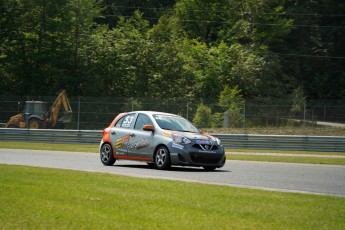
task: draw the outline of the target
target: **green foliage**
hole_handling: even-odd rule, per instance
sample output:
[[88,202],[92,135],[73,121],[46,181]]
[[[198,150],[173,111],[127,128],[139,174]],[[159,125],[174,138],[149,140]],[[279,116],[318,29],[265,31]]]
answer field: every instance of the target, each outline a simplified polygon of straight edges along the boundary
[[33,95],[54,95],[62,88],[66,89],[70,95],[85,96],[154,97],[217,98],[225,85],[237,86],[246,99],[287,97],[300,85],[304,86],[304,93],[307,98],[345,99],[344,61],[345,45],[342,39],[345,35],[343,16],[345,4],[338,2],[315,0],[309,0],[301,2],[277,0],[224,0],[216,1],[194,0],[135,1],[71,0],[1,0],[0,9],[0,94]]
[[241,105],[244,101],[242,98],[241,94],[241,90],[236,86],[233,88],[231,88],[227,85],[226,85],[223,90],[220,94],[219,99],[219,104],[222,108],[226,110],[231,107],[235,106],[236,107]]
[[306,102],[306,96],[305,98],[304,93],[302,87],[297,87],[293,92],[293,103],[291,109],[292,114],[297,115],[301,115],[304,109],[304,106]]
[[214,128],[222,128],[224,124],[224,114],[222,113],[215,113],[213,114],[212,115],[212,122],[211,127]]
[[[81,62],[80,51],[87,42],[90,35],[92,26],[94,25],[93,20],[99,12],[95,0],[82,0],[78,1],[64,0],[48,0],[44,1],[36,0],[29,1],[21,0],[16,1],[6,1],[6,7],[2,13],[1,25],[5,34],[2,34],[2,47],[1,51],[3,59],[0,70],[2,74],[8,77],[8,91],[14,91],[18,94],[29,94],[33,95],[54,94],[63,87],[70,92],[82,93],[81,87],[85,81],[81,76]],[[7,22],[12,22],[8,25],[7,26]]]
[[127,111],[125,112],[131,111],[142,110],[142,104],[139,100],[132,98],[129,99],[125,102],[123,107],[122,110],[123,111]]
[[193,119],[193,123],[199,128],[204,128],[211,127],[212,121],[211,109],[206,105],[202,103],[198,105],[197,110]]
[[244,99],[243,99],[241,94],[241,90],[236,86],[233,88],[228,87],[230,86],[225,86],[223,91],[220,94],[219,100],[219,104],[225,111],[224,116],[227,116],[228,120],[228,123],[230,127],[240,127],[243,122],[243,112],[242,112],[244,104]]

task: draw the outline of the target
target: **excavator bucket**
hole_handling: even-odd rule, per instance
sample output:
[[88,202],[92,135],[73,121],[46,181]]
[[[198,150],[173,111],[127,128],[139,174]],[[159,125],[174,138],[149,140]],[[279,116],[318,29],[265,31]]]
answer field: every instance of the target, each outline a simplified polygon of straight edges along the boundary
[[65,113],[64,115],[58,118],[58,122],[65,123],[70,123],[72,120],[72,113]]

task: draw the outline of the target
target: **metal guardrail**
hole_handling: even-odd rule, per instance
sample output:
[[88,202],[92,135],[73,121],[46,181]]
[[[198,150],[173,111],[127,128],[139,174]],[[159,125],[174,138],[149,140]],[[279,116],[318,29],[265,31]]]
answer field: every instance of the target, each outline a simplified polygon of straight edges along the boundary
[[[258,135],[236,134],[215,134],[214,136],[218,137],[222,142],[225,148],[234,149],[247,149],[282,150],[293,150],[316,151],[322,151],[345,152],[345,136],[311,136],[289,135]],[[101,141],[102,131],[98,130],[73,130],[29,129],[20,129],[0,128],[0,141],[17,141],[32,142],[55,143],[89,144],[97,144]]]
[[49,129],[28,129],[6,128],[0,128],[0,141],[12,141],[31,142],[54,143],[60,143],[83,144],[95,144],[100,142],[102,135],[102,131],[96,130],[63,130],[53,129],[55,130]]
[[253,149],[257,150],[261,149],[266,150],[287,150],[314,151],[337,152],[345,152],[345,136],[313,136],[291,135],[255,135],[237,134],[235,135],[213,135],[219,138],[224,146],[233,149]]

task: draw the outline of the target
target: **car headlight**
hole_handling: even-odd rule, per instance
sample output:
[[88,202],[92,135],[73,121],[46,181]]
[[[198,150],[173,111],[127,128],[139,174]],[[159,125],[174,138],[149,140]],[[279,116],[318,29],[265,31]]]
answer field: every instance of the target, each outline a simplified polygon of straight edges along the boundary
[[221,141],[217,138],[216,137],[214,138],[217,143],[217,145],[221,145]]
[[191,140],[181,135],[177,134],[172,134],[173,140],[174,142],[178,143],[187,144],[191,143]]

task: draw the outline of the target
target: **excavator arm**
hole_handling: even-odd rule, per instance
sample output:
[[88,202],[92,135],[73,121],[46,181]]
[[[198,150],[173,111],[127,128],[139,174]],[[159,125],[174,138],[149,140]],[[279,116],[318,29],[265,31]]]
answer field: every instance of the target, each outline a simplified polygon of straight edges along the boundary
[[[65,90],[62,90],[51,107],[50,111],[49,122],[52,127],[56,127],[55,126],[58,121],[61,122],[66,123],[71,122],[72,118],[72,110]],[[61,108],[62,105],[64,109],[64,115],[61,117],[59,117],[59,113]]]

